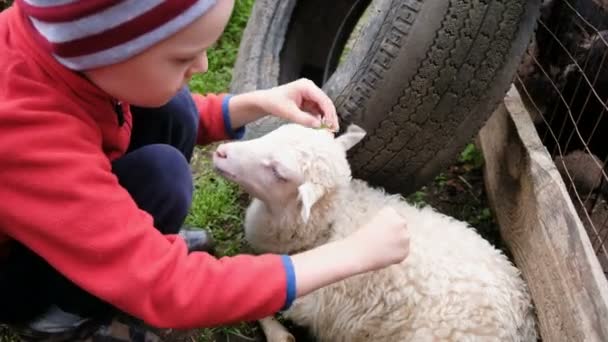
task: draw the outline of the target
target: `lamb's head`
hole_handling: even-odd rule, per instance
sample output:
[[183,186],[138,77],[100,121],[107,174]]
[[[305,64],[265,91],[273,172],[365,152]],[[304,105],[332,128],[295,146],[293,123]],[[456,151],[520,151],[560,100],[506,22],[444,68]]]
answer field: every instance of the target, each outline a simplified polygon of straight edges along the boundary
[[342,186],[347,185],[350,180],[351,172],[346,157],[346,151],[362,139],[366,133],[356,126],[350,126],[348,131],[335,139],[334,134],[324,129],[314,129],[295,124],[286,124],[263,136],[252,140],[232,142],[219,145],[213,156],[214,167],[223,177],[237,183],[252,196],[264,202],[269,209],[297,206],[302,220],[307,221],[311,211],[311,207],[327,194]]

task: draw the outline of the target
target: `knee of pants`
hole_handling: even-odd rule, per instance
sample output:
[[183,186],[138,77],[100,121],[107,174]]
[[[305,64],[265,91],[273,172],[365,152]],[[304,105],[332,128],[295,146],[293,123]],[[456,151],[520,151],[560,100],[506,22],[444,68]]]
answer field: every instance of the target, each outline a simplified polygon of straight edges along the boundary
[[133,151],[143,146],[150,144],[168,144],[173,146],[180,150],[189,162],[192,155],[198,132],[199,119],[199,113],[188,87],[183,87],[170,101],[161,107],[149,108],[131,106],[131,110],[134,122],[129,150]]
[[167,103],[163,109],[167,111],[171,116],[173,123],[174,134],[183,137],[184,140],[195,141],[197,136],[199,121],[199,113],[188,87],[183,87],[169,103]]
[[192,202],[193,186],[191,171],[188,162],[180,151],[173,146],[162,144],[154,144],[144,146],[127,154],[114,162],[113,169],[121,184],[131,195],[140,208],[150,213],[153,217],[158,229],[165,233],[175,233],[183,223]]

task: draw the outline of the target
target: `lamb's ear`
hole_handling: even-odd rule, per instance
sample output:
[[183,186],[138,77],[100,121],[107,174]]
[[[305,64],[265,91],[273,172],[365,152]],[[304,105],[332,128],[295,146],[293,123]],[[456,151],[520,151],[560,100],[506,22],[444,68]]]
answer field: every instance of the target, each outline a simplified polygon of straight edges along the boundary
[[301,216],[305,224],[309,219],[312,206],[323,196],[324,192],[323,187],[309,182],[306,182],[298,187],[298,191],[299,193],[298,198],[301,205]]
[[354,124],[350,124],[345,133],[337,137],[336,139],[343,147],[346,152],[362,140],[367,133],[360,127]]

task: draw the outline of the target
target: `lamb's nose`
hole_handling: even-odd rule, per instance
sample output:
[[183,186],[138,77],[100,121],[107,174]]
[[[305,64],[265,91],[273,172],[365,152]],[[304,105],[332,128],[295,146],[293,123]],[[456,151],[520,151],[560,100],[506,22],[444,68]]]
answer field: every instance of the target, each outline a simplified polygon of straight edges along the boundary
[[225,159],[227,158],[227,154],[225,150],[221,148],[221,146],[217,148],[215,152],[216,157],[223,159]]

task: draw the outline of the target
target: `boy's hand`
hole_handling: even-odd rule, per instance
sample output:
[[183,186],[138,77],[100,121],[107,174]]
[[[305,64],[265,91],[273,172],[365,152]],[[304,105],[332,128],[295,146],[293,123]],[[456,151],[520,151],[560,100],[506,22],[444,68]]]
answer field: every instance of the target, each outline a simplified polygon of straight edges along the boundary
[[334,132],[338,131],[339,127],[335,106],[329,97],[309,79],[300,79],[289,83],[268,89],[253,91],[234,96],[229,104],[232,127],[236,129],[256,120],[267,114],[273,115],[305,126],[317,128],[324,127]]
[[339,127],[335,106],[329,97],[313,82],[307,79],[300,79],[287,84],[261,91],[260,93],[263,98],[259,100],[264,111],[281,118],[310,127],[326,127],[332,131],[336,132]]
[[389,207],[385,207],[374,216],[359,230],[348,238],[350,243],[356,246],[353,250],[362,260],[360,260],[362,267],[373,270],[386,267],[401,262],[409,255],[410,239],[409,231],[407,227],[405,219],[393,209]]

